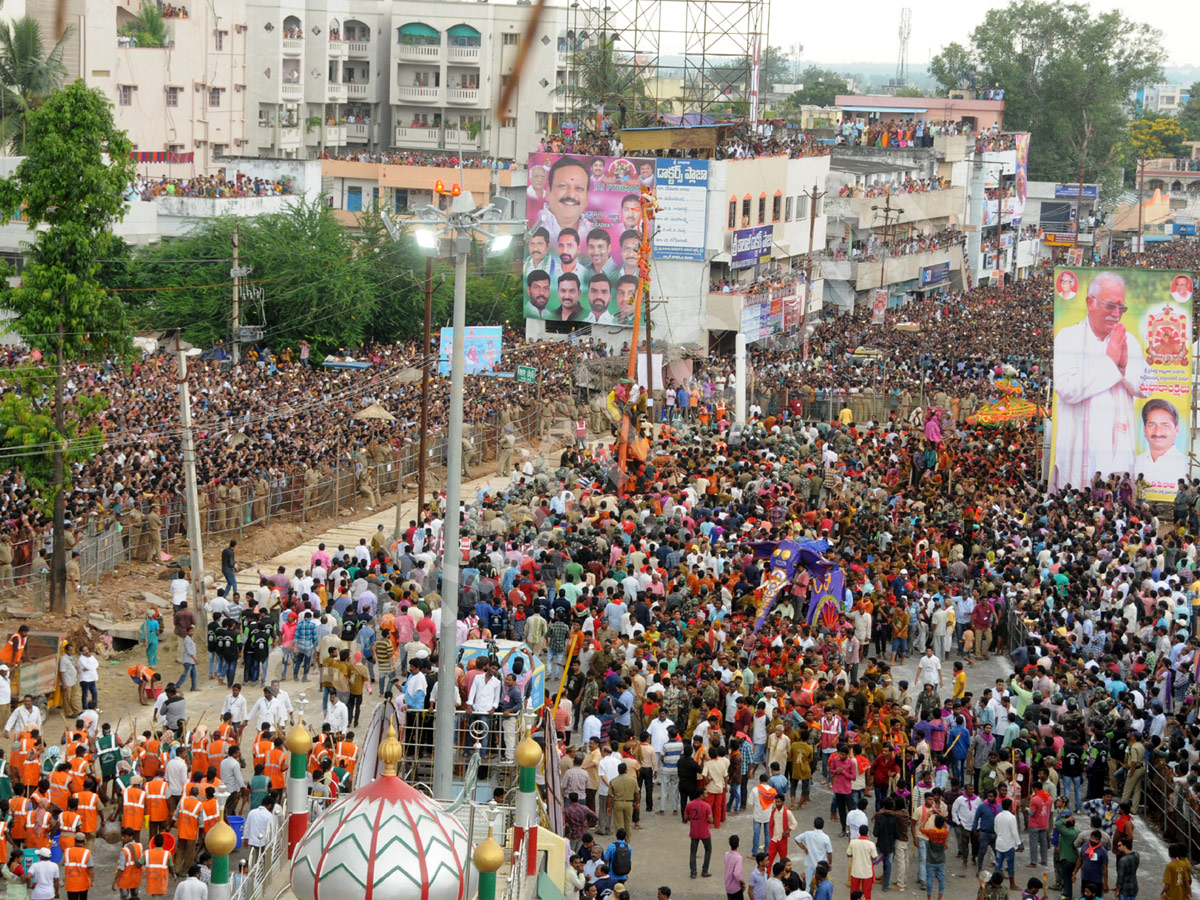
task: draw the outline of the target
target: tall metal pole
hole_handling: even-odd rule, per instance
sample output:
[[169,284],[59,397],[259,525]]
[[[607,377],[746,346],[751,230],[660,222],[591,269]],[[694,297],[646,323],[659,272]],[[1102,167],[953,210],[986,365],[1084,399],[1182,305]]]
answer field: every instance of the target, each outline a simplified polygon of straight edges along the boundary
[[[1079,169],[1079,173],[1078,190],[1076,206],[1076,247],[1081,245],[1080,237],[1082,233],[1082,218],[1081,209],[1083,193],[1084,175],[1084,165],[1081,161]],[[1094,239],[1093,241],[1093,247],[1095,247]]]
[[1139,162],[1138,208],[1138,232],[1137,236],[1138,256],[1137,258],[1139,265],[1142,261],[1142,257],[1144,250],[1143,217],[1144,209],[1144,186],[1145,160],[1143,157]]
[[808,248],[808,255],[806,271],[806,291],[802,323],[807,325],[807,317],[811,304],[813,276],[813,249],[815,233],[816,204],[819,199],[825,196],[825,192],[819,191],[819,182],[815,182],[811,193],[807,194],[810,201],[808,212],[810,221]]
[[[418,525],[425,508],[427,472],[427,443],[429,391],[431,352],[430,348],[433,286],[433,257],[426,257],[425,307],[422,355],[422,380],[418,470]],[[396,516],[396,530],[397,536],[401,533],[400,506],[398,500]]]
[[235,225],[232,238],[232,273],[233,277],[231,323],[232,353],[232,361],[235,366],[239,363],[240,355],[239,329],[240,319],[240,283],[239,252],[240,240],[239,227]]
[[191,413],[186,356],[176,332],[176,359],[180,401],[182,452],[184,470],[190,571],[194,597],[193,601],[201,627],[207,627],[203,605],[205,595],[202,538],[196,468],[196,457]]
[[434,757],[433,792],[435,799],[451,799],[454,752],[441,752],[453,748],[457,691],[455,677],[460,553],[459,546],[464,402],[463,391],[465,360],[465,316],[467,264],[472,232],[455,221],[456,217],[452,212],[451,221],[455,244],[455,274],[447,464],[446,503],[443,532],[442,599],[439,644],[437,698],[434,744],[439,750]]

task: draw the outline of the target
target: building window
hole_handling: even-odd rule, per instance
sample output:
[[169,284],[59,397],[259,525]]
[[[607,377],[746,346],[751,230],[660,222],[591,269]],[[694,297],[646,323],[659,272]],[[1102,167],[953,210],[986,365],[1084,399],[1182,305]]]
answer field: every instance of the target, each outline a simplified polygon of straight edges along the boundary
[[209,106],[212,108],[219,108],[221,105],[221,99],[222,89],[218,88],[211,88],[209,91]]
[[743,198],[742,204],[741,223],[742,227],[747,227],[750,225],[751,205],[751,199],[748,195]]
[[793,217],[793,198],[789,196],[786,200],[785,209],[785,222],[791,222]]
[[362,211],[362,191],[361,187],[350,187],[347,192],[346,203],[345,207],[346,211],[358,212]]
[[179,101],[182,89],[178,87],[166,87],[166,106],[174,108],[179,106]]
[[782,194],[776,193],[773,198],[772,205],[772,222],[779,222],[782,214]]
[[180,144],[168,144],[167,147],[167,151],[171,153],[182,153],[184,149],[184,145]]
[[118,87],[119,97],[119,105],[127,107],[132,105],[134,86],[128,85],[121,85]]
[[515,128],[517,123],[516,117],[501,117],[501,128]]
[[737,227],[737,202],[736,198],[730,200],[729,204],[727,228],[734,229]]
[[225,156],[227,153],[227,144],[213,144],[213,155],[217,157]]
[[795,198],[796,214],[796,219],[799,220],[804,219],[808,217],[808,197],[804,195],[800,195]]
[[758,200],[758,224],[764,224],[766,219],[766,197],[764,193]]
[[228,32],[219,30],[215,32],[214,39],[214,46],[216,51],[223,51]]
[[519,34],[513,33],[504,33],[502,37],[503,39],[503,45],[510,46],[518,45],[520,37]]

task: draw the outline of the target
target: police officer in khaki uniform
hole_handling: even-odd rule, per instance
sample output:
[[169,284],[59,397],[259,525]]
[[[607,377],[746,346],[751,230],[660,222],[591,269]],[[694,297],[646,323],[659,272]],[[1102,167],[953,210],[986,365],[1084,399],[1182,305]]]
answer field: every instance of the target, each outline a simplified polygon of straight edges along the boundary
[[8,534],[0,534],[0,588],[11,586],[13,583],[13,567],[14,551],[9,538]]

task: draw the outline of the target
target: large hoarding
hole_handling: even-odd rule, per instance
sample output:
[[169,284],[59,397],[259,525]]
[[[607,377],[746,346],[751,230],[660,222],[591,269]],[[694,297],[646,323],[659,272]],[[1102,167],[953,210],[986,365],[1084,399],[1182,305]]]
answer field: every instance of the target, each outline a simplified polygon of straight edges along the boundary
[[[496,370],[500,363],[502,352],[502,326],[472,326],[465,329],[464,342],[464,374],[475,374]],[[454,329],[445,326],[440,333],[438,373],[442,375],[449,375]]]
[[655,259],[700,261],[705,259],[705,244],[709,164],[707,160],[657,159],[656,164],[655,181],[658,210],[655,220],[654,255]]
[[756,227],[734,230],[732,241],[730,268],[736,270],[770,262],[773,237],[773,225],[761,225]]
[[1029,133],[1020,133],[1015,135],[1015,149],[1016,161],[1014,183],[1014,198],[1011,221],[1013,225],[1020,224],[1023,218],[1028,194],[1028,162],[1030,139]]
[[526,317],[604,325],[633,326],[638,280],[642,187],[655,187],[655,159],[534,153],[529,156],[529,186],[527,190],[527,226],[524,277]]
[[1053,463],[1050,478],[1050,490],[1086,487],[1095,474],[1129,473],[1131,479],[1145,478],[1147,500],[1168,502],[1175,496],[1178,479],[1188,477],[1188,456],[1191,431],[1190,408],[1193,279],[1188,272],[1062,267],[1055,269],[1054,332]]

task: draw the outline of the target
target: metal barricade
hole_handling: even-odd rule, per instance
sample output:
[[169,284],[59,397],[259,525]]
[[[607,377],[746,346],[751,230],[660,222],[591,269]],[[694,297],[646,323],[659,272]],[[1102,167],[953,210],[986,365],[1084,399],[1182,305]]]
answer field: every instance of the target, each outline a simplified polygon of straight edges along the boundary
[[287,848],[287,830],[286,823],[282,826],[277,826],[271,840],[261,848],[251,848],[248,856],[249,862],[248,872],[245,879],[234,885],[230,900],[258,900],[266,896],[267,885],[279,870],[288,863]]

